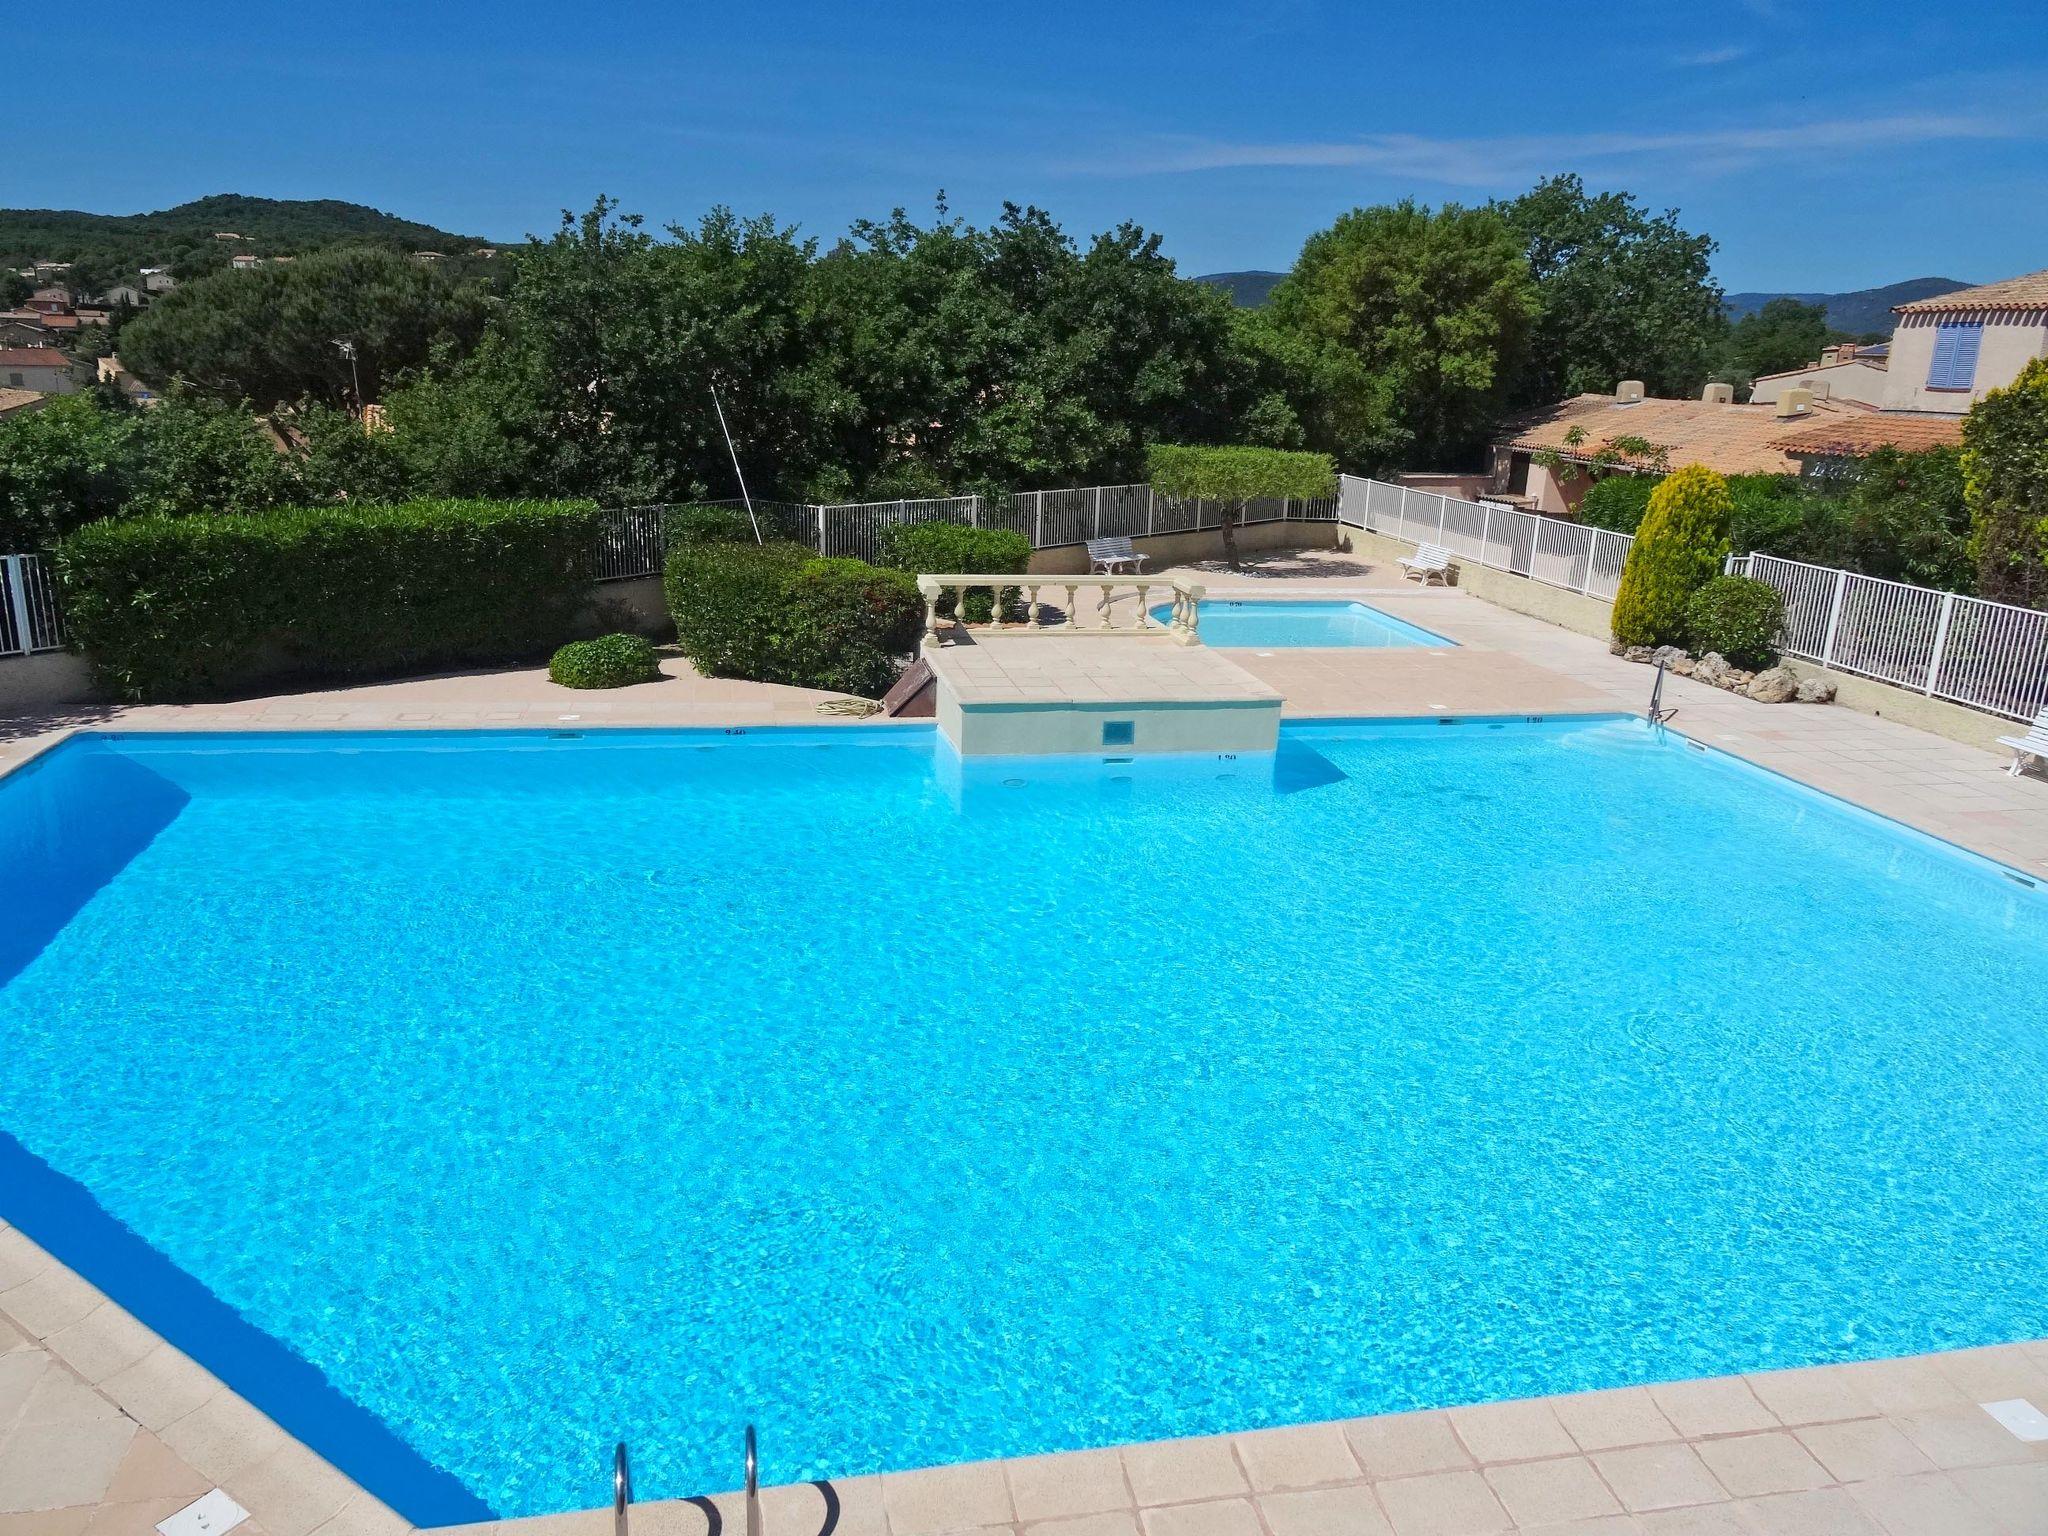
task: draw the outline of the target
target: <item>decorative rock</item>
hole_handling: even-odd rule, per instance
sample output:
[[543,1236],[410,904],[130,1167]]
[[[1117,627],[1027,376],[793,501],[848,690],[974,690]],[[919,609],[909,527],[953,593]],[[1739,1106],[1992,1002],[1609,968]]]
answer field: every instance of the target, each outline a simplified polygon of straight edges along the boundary
[[1675,670],[1680,662],[1690,661],[1689,654],[1683,648],[1673,645],[1664,645],[1656,648],[1649,659],[1654,664],[1662,664]]
[[1745,693],[1751,699],[1767,703],[1791,702],[1799,693],[1800,679],[1788,669],[1780,666],[1756,674],[1746,687]]
[[1837,688],[1832,683],[1820,678],[1809,678],[1799,682],[1795,696],[1798,702],[1825,704],[1834,702]]
[[1628,646],[1622,654],[1627,661],[1642,663],[1649,663],[1654,655],[1653,648],[1643,645]]
[[1673,675],[1687,677],[1694,676],[1697,663],[1688,655],[1681,653],[1678,659],[1670,664],[1670,670]]
[[1696,661],[1692,674],[1696,680],[1717,687],[1726,686],[1732,670],[1721,653],[1710,651]]
[[1725,675],[1721,686],[1736,691],[1745,690],[1756,674],[1743,669],[1731,667]]

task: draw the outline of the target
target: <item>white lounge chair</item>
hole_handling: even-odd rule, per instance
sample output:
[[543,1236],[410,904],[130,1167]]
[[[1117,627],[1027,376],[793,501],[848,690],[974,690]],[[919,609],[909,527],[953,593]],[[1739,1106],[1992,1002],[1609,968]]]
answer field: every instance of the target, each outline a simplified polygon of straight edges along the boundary
[[1439,546],[1423,543],[1414,555],[1402,557],[1397,561],[1407,576],[1418,579],[1426,586],[1432,578],[1448,586],[1448,574],[1454,566],[1449,552]]
[[1148,557],[1135,551],[1130,536],[1094,538],[1086,541],[1091,573],[1113,574],[1124,567],[1141,574],[1143,564]]
[[2044,709],[2033,721],[2024,737],[2002,737],[1998,739],[1999,744],[2014,749],[2014,759],[2008,770],[2010,776],[2019,776],[2029,758],[2048,764],[2048,709]]

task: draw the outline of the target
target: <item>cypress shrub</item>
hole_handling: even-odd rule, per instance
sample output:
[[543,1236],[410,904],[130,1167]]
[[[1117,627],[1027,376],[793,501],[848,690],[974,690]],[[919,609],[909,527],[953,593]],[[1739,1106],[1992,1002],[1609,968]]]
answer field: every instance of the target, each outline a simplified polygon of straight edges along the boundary
[[657,680],[661,675],[653,646],[645,637],[624,633],[614,633],[592,639],[572,642],[556,651],[549,664],[549,680],[561,686],[583,689],[608,689]]
[[1783,598],[1774,586],[1742,576],[1723,575],[1710,579],[1693,594],[1686,611],[1687,644],[1696,656],[1716,651],[1736,667],[1754,671],[1774,665],[1778,658],[1777,647],[1784,620]]
[[56,563],[69,632],[105,689],[124,700],[171,700],[227,693],[282,674],[340,678],[536,658],[566,638],[589,599],[596,512],[588,503],[435,501],[395,506],[362,506],[100,521],[76,530],[58,545]]
[[1718,573],[1727,551],[1732,505],[1727,485],[1722,476],[1699,465],[1689,465],[1667,476],[1656,488],[1625,564],[1612,613],[1613,636],[1622,645],[1659,645],[1684,641],[1687,606],[1695,592]]
[[1977,562],[1978,592],[1989,599],[2038,607],[2048,605],[2048,359],[2035,359],[2023,367],[2010,386],[1989,392],[1964,417],[1962,466],[1971,525],[1970,552]]
[[1588,486],[1577,508],[1579,520],[1591,526],[1627,534],[1634,534],[1644,518],[1650,496],[1660,481],[1657,477],[1623,474],[1603,476]]

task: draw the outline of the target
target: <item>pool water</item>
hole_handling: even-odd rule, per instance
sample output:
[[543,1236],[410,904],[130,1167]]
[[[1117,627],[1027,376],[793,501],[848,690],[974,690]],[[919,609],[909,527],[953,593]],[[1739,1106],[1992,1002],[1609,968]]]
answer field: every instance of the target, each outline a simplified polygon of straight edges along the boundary
[[[2048,1335],[2048,1033],[2048,908],[2006,872],[1628,720],[1289,726],[1272,757],[958,764],[927,729],[80,740],[1,784],[0,1128],[501,1516],[602,1505],[614,1440],[629,1441],[643,1498],[734,1486],[740,1425],[759,1424],[766,1480],[783,1481]],[[0,1213],[60,1248],[67,1233],[0,1177]],[[324,1441],[301,1431],[374,1490],[392,1487],[374,1453]],[[228,1378],[296,1427],[273,1382]],[[93,1277],[150,1316],[128,1271]]]
[[[1454,647],[1455,642],[1357,601],[1320,601],[1204,599],[1199,602],[1199,632],[1203,642],[1213,647],[1257,649],[1305,647],[1342,648]],[[1171,605],[1154,607],[1151,615],[1163,624],[1171,620]]]

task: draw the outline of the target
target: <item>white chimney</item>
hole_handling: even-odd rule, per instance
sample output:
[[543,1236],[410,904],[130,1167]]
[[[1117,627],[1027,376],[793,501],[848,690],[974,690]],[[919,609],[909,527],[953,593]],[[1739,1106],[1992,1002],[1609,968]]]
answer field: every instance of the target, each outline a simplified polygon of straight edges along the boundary
[[1825,402],[1830,398],[1830,391],[1831,385],[1827,380],[1810,380],[1805,387],[1814,401]]
[[1733,403],[1734,390],[1732,385],[1724,382],[1710,382],[1703,388],[1701,399],[1708,404],[1725,405]]
[[1645,386],[1641,380],[1623,380],[1616,386],[1615,399],[1618,403],[1640,403],[1645,397]]
[[1790,418],[1804,415],[1810,411],[1814,393],[1809,388],[1798,387],[1785,390],[1781,395],[1777,406],[1776,415],[1780,418]]

